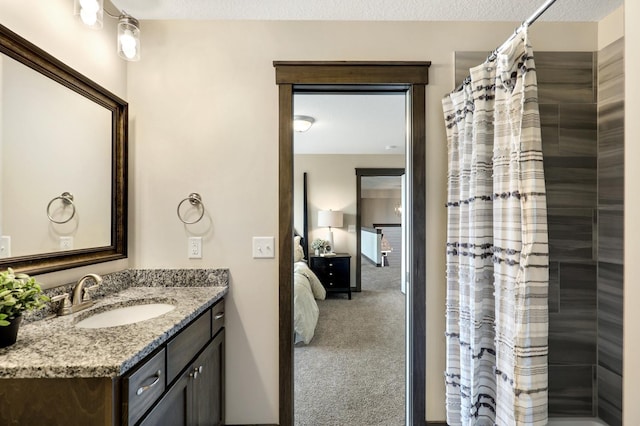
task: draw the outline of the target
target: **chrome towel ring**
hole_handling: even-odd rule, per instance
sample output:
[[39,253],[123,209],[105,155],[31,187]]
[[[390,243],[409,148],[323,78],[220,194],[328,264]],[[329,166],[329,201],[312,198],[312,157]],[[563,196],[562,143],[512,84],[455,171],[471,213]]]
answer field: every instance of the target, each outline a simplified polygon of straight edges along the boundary
[[[63,192],[61,195],[54,198],[48,203],[47,208],[47,215],[49,220],[54,223],[59,224],[63,224],[68,222],[74,217],[76,212],[76,208],[73,200],[74,198],[72,194],[68,192]],[[57,200],[61,200],[61,201],[65,207],[69,205],[73,208],[71,214],[66,220],[60,221],[53,219],[50,211],[51,205]]]
[[[204,205],[203,205],[201,196],[197,193],[191,193],[188,197],[182,200],[178,205],[177,210],[177,214],[180,220],[185,224],[194,224],[198,222],[203,218],[205,211]],[[201,210],[201,213],[199,217],[193,221],[186,221],[180,213],[180,209],[183,203],[185,203],[187,200],[193,206],[199,206]]]

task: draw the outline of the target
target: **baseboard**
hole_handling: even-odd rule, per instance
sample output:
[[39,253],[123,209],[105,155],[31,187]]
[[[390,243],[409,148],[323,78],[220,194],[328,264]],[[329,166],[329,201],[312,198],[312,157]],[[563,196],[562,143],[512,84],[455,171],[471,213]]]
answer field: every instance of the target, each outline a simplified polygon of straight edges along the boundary
[[426,421],[426,425],[431,426],[448,426],[446,422],[447,421]]

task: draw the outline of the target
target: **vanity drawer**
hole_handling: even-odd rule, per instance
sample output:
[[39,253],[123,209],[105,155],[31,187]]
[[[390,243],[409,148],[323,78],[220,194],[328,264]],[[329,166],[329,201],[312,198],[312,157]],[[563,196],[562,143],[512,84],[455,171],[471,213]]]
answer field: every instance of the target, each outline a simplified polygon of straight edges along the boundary
[[167,345],[167,383],[170,383],[187,365],[211,338],[211,309],[208,309],[206,312],[188,326],[171,340]]
[[211,336],[214,337],[224,326],[224,318],[225,314],[224,305],[224,300],[221,300],[215,304],[212,309],[212,332]]
[[125,377],[124,381],[125,387],[125,394],[127,397],[126,411],[129,425],[133,425],[146,411],[163,393],[166,386],[165,350],[164,348],[146,362],[136,371]]

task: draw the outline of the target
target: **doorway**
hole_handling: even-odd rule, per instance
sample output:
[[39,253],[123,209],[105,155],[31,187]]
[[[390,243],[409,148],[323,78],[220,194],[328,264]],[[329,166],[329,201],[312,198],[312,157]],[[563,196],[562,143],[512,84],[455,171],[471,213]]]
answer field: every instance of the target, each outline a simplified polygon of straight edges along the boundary
[[[362,273],[362,227],[368,225],[375,225],[370,221],[363,221],[363,179],[379,177],[395,177],[400,178],[405,175],[405,168],[356,168],[356,199],[357,201],[356,212],[357,251],[358,255],[356,261],[356,280],[355,291],[360,293],[362,286],[362,281],[361,277]],[[406,251],[405,247],[407,242],[403,235],[401,244],[402,248],[402,257],[401,261],[403,264],[401,281],[404,294],[406,269]],[[402,224],[406,221],[402,219],[401,224],[402,232],[407,230],[406,224]],[[401,199],[399,212],[400,212],[399,218],[402,214],[402,206],[406,203]],[[401,193],[404,194],[404,185],[401,185]],[[381,261],[381,267],[385,263]]]
[[279,306],[280,335],[279,340],[279,425],[294,425],[293,388],[293,286],[293,129],[292,125],[294,86],[299,85],[317,85],[328,90],[346,85],[363,88],[381,90],[388,88],[406,90],[409,99],[408,104],[410,133],[407,151],[407,183],[410,199],[407,205],[407,220],[412,226],[408,250],[410,265],[407,275],[407,305],[406,396],[407,402],[406,425],[425,424],[425,316],[425,209],[426,205],[425,188],[425,86],[428,81],[429,62],[288,62],[275,61],[274,65],[279,94]]

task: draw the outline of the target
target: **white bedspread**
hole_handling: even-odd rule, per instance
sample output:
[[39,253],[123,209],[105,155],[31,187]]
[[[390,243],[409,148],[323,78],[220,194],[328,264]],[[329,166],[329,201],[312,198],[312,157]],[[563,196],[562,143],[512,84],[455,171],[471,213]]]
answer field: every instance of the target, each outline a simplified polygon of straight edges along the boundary
[[295,343],[302,342],[308,344],[313,337],[319,316],[319,310],[315,299],[323,300],[326,296],[326,291],[315,274],[311,271],[306,263],[302,261],[294,263],[294,321]]

